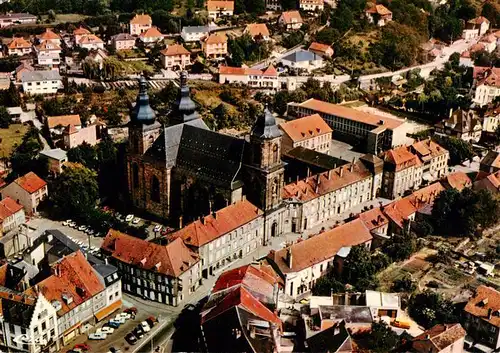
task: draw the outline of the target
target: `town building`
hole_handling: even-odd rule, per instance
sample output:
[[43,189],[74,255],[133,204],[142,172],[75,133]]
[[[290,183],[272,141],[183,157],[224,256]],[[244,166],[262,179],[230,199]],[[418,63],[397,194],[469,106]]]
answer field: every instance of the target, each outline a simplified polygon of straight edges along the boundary
[[280,61],[283,67],[291,69],[300,69],[305,70],[309,72],[323,67],[325,63],[322,57],[318,55],[313,52],[306,50],[300,49],[296,51],[281,58]]
[[174,70],[184,70],[186,67],[191,65],[190,56],[190,52],[182,45],[178,44],[169,45],[166,49],[160,52],[161,56],[162,63],[164,68]]
[[22,72],[21,79],[23,90],[25,93],[34,95],[39,94],[52,94],[57,93],[58,90],[63,88],[62,79],[58,71],[54,70],[50,70],[46,71],[42,71]]
[[40,35],[37,37],[39,42],[42,43],[45,41],[49,42],[55,45],[60,46],[62,41],[61,37],[50,29],[46,28],[45,32],[44,32]]
[[319,114],[312,115],[300,118],[280,124],[280,128],[284,133],[282,141],[282,152],[285,153],[294,148],[300,146],[314,150],[322,153],[329,154],[332,137],[332,130],[321,117]]
[[30,54],[32,50],[32,46],[30,42],[26,41],[24,38],[20,37],[15,37],[7,46],[7,55],[14,55],[21,56],[25,55]]
[[462,52],[460,56],[459,63],[462,66],[471,67],[475,66],[471,57],[471,53],[469,50],[465,50],[467,51]]
[[6,90],[10,88],[11,84],[11,73],[9,72],[5,72],[7,73],[0,73],[0,91]]
[[222,58],[226,56],[228,52],[227,38],[223,33],[222,35],[216,34],[211,34],[202,41],[202,49],[207,59],[218,58]]
[[334,51],[332,47],[328,45],[319,43],[317,42],[312,42],[308,49],[308,51],[321,56],[324,57],[329,57],[327,58],[333,57],[334,53]]
[[411,152],[406,146],[402,146],[388,151],[384,154],[384,172],[382,192],[385,197],[392,199],[403,196],[406,192],[418,189],[422,183],[423,169],[423,164],[419,157]]
[[482,176],[480,172],[473,183],[473,189],[477,191],[480,190],[485,190],[490,192],[494,195],[497,195],[500,191],[500,171],[498,171],[487,175],[483,175]]
[[334,265],[334,257],[341,248],[349,246],[363,245],[370,249],[371,246],[372,236],[361,220],[357,219],[337,227],[296,243],[286,248],[276,251],[272,251],[268,254],[267,259],[284,282],[284,293],[292,298],[295,298],[300,295],[309,292],[315,284],[316,280],[328,272]]
[[500,170],[500,152],[496,150],[490,150],[482,160],[481,159],[480,166],[480,171],[490,174],[490,173],[494,173]]
[[30,172],[25,175],[18,178],[1,190],[2,198],[10,197],[18,203],[22,205],[27,215],[32,215],[37,213],[37,208],[40,202],[48,196],[47,183],[33,172]]
[[83,36],[86,36],[92,34],[90,31],[85,28],[80,26],[80,27],[74,30],[73,31],[73,41],[74,45],[78,45],[78,44]]
[[7,196],[3,198],[0,202],[0,234],[5,234],[13,230],[18,229],[18,227],[26,222],[26,218],[23,206],[18,203],[12,198]]
[[201,285],[201,263],[199,257],[185,245],[181,239],[176,239],[166,245],[155,244],[111,229],[108,233],[101,246],[101,250],[108,256],[110,261],[117,267],[122,278],[122,288],[125,292],[158,302],[174,306],[178,306]]
[[49,165],[49,171],[55,175],[58,175],[62,173],[64,164],[68,162],[67,153],[63,150],[59,148],[54,148],[56,149],[42,150],[39,155],[48,159]]
[[418,141],[409,146],[409,151],[417,156],[423,164],[422,173],[422,179],[428,182],[434,181],[443,177],[447,172],[448,168],[449,152],[444,148],[429,138],[419,141]]
[[116,51],[125,50],[131,50],[135,48],[136,38],[131,35],[132,34],[125,33],[121,33],[111,37],[111,43],[114,48]]
[[15,77],[17,82],[21,82],[21,80],[23,72],[31,72],[36,70],[29,64],[25,61],[22,61],[20,65],[17,67],[16,68],[15,73]]
[[78,42],[77,43],[78,46],[85,49],[90,50],[104,49],[104,42],[97,36],[93,34],[88,34],[80,37]]
[[438,324],[420,334],[411,340],[411,352],[420,353],[459,353],[464,352],[464,345],[466,333],[465,331],[459,323],[453,324]]
[[497,47],[497,38],[492,34],[485,34],[479,41],[480,44],[481,42],[484,46],[486,51],[490,53],[492,53]]
[[253,39],[261,39],[266,41],[270,39],[270,33],[265,23],[255,23],[251,24],[247,24],[247,25],[244,31],[245,34],[249,34]]
[[332,352],[339,353],[345,353],[352,352],[354,346],[349,331],[346,327],[345,320],[340,321],[335,323],[330,327],[318,331],[306,338],[306,346],[311,352],[326,353]]
[[475,79],[475,85],[474,102],[482,106],[486,105],[492,102],[496,97],[500,96],[500,68],[489,68],[482,73],[476,76]]
[[288,30],[292,30],[299,29],[302,27],[303,21],[299,11],[286,11],[281,14],[278,20],[278,24],[282,25],[283,26]]
[[234,12],[234,1],[229,0],[208,0],[207,3],[208,18],[212,20],[216,20],[219,18],[227,16],[232,16]]
[[500,292],[493,288],[481,284],[476,290],[474,294],[467,303],[464,309],[463,323],[468,335],[469,335],[475,340],[485,344],[495,350],[500,348]]
[[184,26],[181,31],[181,38],[182,38],[184,42],[198,42],[202,40],[203,38],[208,37],[210,31],[210,27],[208,26]]
[[368,5],[370,6],[365,10],[365,14],[369,22],[373,24],[377,20],[377,26],[381,27],[386,25],[388,22],[392,21],[392,12],[383,5],[381,4],[375,4],[373,3]]
[[38,46],[35,46],[35,53],[36,51],[38,65],[47,66],[51,68],[58,67],[60,63],[60,55],[62,50],[60,46],[51,41],[45,41],[41,42]]
[[461,191],[465,188],[469,188],[472,187],[472,181],[466,173],[460,171],[456,171],[451,173],[447,175],[442,179],[441,184],[447,189],[456,189],[457,191]]
[[324,1],[322,0],[299,0],[299,9],[303,11],[313,11],[311,12],[323,11],[324,7]]
[[365,155],[358,161],[318,174],[285,185],[282,191],[282,197],[290,205],[291,227],[292,232],[301,232],[319,225],[336,216],[349,211],[356,206],[375,198],[381,186],[382,180],[382,162],[378,157],[371,155]]
[[282,9],[281,3],[280,0],[266,0],[265,2],[267,11],[268,10],[275,11],[281,11]]
[[225,66],[219,66],[219,84],[232,83],[237,83],[247,85],[253,88],[271,89],[276,90],[279,88],[278,74],[275,68],[271,65],[266,69],[261,70],[259,69],[242,68]]
[[165,36],[155,27],[152,27],[147,30],[139,34],[139,39],[143,44],[147,46],[152,45],[159,42],[163,40]]
[[100,140],[101,134],[101,130],[102,126],[99,124],[92,124],[82,128],[78,129],[75,125],[70,124],[66,126],[63,132],[63,138],[64,148],[69,149],[76,147],[84,143],[86,143],[92,146],[96,145]]
[[8,13],[0,15],[0,28],[2,28],[17,25],[35,24],[37,21],[37,17],[28,13]]
[[54,134],[62,134],[65,128],[69,126],[73,126],[77,130],[81,129],[82,125],[81,122],[80,115],[76,114],[71,115],[53,116],[48,116],[45,120],[45,124],[50,132],[50,133]]
[[203,216],[170,235],[169,238],[174,239],[180,238],[189,247],[199,255],[201,262],[201,268],[203,279],[215,275],[218,271],[234,261],[242,258],[255,251],[265,243],[264,232],[264,223],[263,212],[247,200],[242,200],[212,213],[207,216]]
[[483,117],[483,133],[492,134],[494,134],[497,130],[500,125],[500,107],[490,109],[486,111]]
[[95,271],[98,278],[101,283],[105,288],[105,308],[95,314],[95,318],[97,322],[101,321],[106,318],[122,307],[122,288],[121,277],[117,268],[114,266],[107,263],[97,263],[92,266]]
[[407,128],[405,123],[392,118],[384,117],[343,106],[325,102],[315,99],[309,99],[302,103],[288,103],[288,116],[294,116],[301,117],[318,113],[333,130],[334,138],[336,134],[340,137],[343,135],[359,140],[365,144],[365,151],[376,155],[380,152],[394,147],[403,145],[407,143],[406,132]]
[[152,27],[152,20],[150,16],[149,15],[141,14],[136,14],[130,21],[129,25],[130,33],[131,35],[138,36],[147,31]]
[[490,21],[484,17],[482,16],[469,20],[465,25],[462,35],[463,39],[467,40],[467,41],[478,38],[486,34],[489,29],[490,25]]
[[435,125],[436,132],[461,139],[473,143],[477,142],[480,140],[482,132],[482,123],[474,110],[467,110],[459,109],[453,112],[450,111],[450,117]]

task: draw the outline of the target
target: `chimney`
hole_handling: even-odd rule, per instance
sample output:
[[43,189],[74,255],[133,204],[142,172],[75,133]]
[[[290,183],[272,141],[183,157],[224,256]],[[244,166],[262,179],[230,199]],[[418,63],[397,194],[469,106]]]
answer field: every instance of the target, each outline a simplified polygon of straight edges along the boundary
[[315,193],[318,194],[319,192],[319,184],[316,184],[315,189]]
[[209,200],[209,214],[213,213],[212,212],[212,202],[213,201]]
[[307,176],[308,178],[311,174],[310,175],[310,170],[308,166],[307,171]]
[[488,319],[489,321],[492,317],[493,310],[494,309],[490,308],[488,310]]
[[430,339],[430,335],[428,334],[426,334],[425,337],[426,340],[429,340]]
[[339,176],[342,177],[343,177],[343,169],[344,168],[340,167],[339,172]]
[[205,222],[205,217],[204,216],[200,216],[199,221],[200,219],[200,221],[204,226]]
[[181,216],[179,216],[179,228],[181,229],[183,226],[183,217]]
[[450,107],[449,118],[451,118],[453,114],[453,109],[451,108]]
[[293,262],[293,258],[291,248],[290,246],[287,250],[287,255],[286,259],[288,267],[291,268],[292,268]]
[[299,179],[299,175],[297,175],[296,178],[296,182],[298,185]]
[[327,173],[328,177],[328,180],[331,180],[331,170],[328,170],[328,175]]
[[354,163],[355,162],[351,163],[349,170],[351,172],[353,172],[354,167]]
[[[242,201],[245,201],[247,199],[246,195],[242,195]],[[227,206],[228,201],[226,199],[226,208]]]

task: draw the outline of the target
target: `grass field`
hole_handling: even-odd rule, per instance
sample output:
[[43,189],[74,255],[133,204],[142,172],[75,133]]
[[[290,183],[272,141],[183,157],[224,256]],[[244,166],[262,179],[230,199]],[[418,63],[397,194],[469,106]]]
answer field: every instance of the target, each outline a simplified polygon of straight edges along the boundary
[[12,152],[14,145],[19,144],[22,140],[22,138],[28,129],[28,127],[24,125],[20,124],[13,124],[7,129],[0,129],[0,157],[8,157]]

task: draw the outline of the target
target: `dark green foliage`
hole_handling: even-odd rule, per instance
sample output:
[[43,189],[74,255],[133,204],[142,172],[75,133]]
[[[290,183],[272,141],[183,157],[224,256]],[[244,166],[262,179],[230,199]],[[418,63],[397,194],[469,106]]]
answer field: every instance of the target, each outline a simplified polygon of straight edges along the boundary
[[399,342],[399,337],[385,322],[381,321],[382,322],[375,322],[372,324],[371,331],[369,335],[367,340],[368,346],[372,352],[382,353],[391,351],[396,347]]
[[264,59],[268,57],[270,53],[270,47],[268,43],[264,42],[254,41],[248,33],[242,36],[234,39],[230,39],[228,43],[229,50],[231,53],[231,60],[234,66],[241,66],[244,61],[258,61]]
[[336,280],[332,274],[326,274],[316,280],[315,284],[312,290],[312,294],[318,296],[329,296],[333,293],[343,293],[345,290],[345,286],[340,282]]
[[482,10],[481,15],[487,18],[490,22],[490,27],[493,28],[498,28],[500,25],[500,5],[498,2],[488,1],[484,3]]
[[80,163],[86,167],[93,170],[97,170],[98,164],[97,154],[95,149],[96,148],[85,142],[80,145],[76,147],[70,149],[67,153],[68,160],[71,162]]
[[38,129],[31,127],[24,136],[21,144],[17,146],[11,156],[10,160],[12,171],[9,175],[9,180],[12,180],[31,171],[35,172],[39,177],[44,178],[48,175],[48,159],[38,156],[39,152],[43,149],[43,147],[38,134]]
[[264,14],[266,10],[265,1],[266,0],[235,0],[235,13],[239,14],[245,12],[259,15]]
[[4,106],[0,106],[0,128],[4,128],[3,129],[10,127],[9,126],[12,122],[12,118],[10,114],[8,112],[6,107]]
[[286,48],[291,48],[296,46],[302,43],[304,39],[304,32],[300,31],[294,31],[296,32],[291,32],[290,34],[283,36],[282,40],[281,45]]
[[412,280],[411,275],[407,273],[401,278],[395,280],[392,286],[392,291],[395,292],[407,292],[411,293],[415,291],[416,287],[416,283]]
[[30,0],[12,0],[8,5],[9,9],[15,12],[28,12],[36,14],[41,14],[50,13],[49,11],[60,13],[77,13],[89,15],[95,15],[102,14],[106,8],[106,2],[99,0],[66,0],[62,1],[46,0],[28,1]]
[[433,138],[438,144],[449,151],[450,156],[449,165],[455,165],[460,164],[465,161],[471,160],[475,155],[472,144],[470,143],[454,137],[443,136],[439,136],[435,135]]
[[159,10],[172,11],[174,7],[174,0],[110,0],[110,6],[111,10],[121,12],[134,12],[142,10],[150,13]]
[[339,33],[338,30],[326,27],[322,30],[316,34],[316,42],[317,42],[329,45],[332,46],[339,37]]
[[389,239],[385,241],[382,247],[382,251],[390,257],[394,261],[400,261],[409,258],[412,253],[416,251],[416,238],[414,234],[406,230],[407,226],[405,223],[404,227],[406,228],[402,232],[402,234],[395,234]]
[[458,322],[459,317],[457,315],[454,307],[451,301],[444,299],[441,294],[429,291],[425,291],[412,297],[409,304],[409,312],[411,317],[420,325],[424,326],[425,328],[429,328],[437,324],[450,323]]
[[350,252],[344,262],[342,273],[343,282],[353,285],[357,290],[362,291],[376,287],[377,283],[375,275],[376,271],[370,252],[364,245],[359,245],[351,248]]

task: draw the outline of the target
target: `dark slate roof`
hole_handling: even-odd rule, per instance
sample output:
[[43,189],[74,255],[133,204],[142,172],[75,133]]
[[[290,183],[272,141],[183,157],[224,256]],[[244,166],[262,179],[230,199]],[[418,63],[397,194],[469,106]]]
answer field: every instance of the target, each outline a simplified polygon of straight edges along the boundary
[[319,152],[299,146],[285,153],[285,157],[287,157],[318,167],[328,170],[336,168],[349,163],[350,162],[329,155],[324,153]]
[[[46,233],[52,235],[53,239],[51,242],[52,248],[48,251],[56,256],[61,258],[66,255],[73,253],[78,250],[81,250],[85,255],[85,251],[79,247],[79,245],[74,242],[67,236],[58,229],[51,229],[46,231]],[[103,264],[103,261],[91,254],[87,252],[86,257],[88,261],[91,265],[99,264]]]
[[105,286],[106,287],[118,281],[120,277],[118,273],[118,269],[114,266],[109,264],[97,264],[93,265],[94,270],[98,273],[101,278],[101,280]]
[[180,90],[179,95],[176,102],[176,110],[174,116],[170,119],[176,123],[183,123],[198,119],[200,117],[196,111],[196,106],[195,102],[191,99],[190,94],[190,89],[187,83],[187,72],[183,71],[180,76]]
[[240,169],[243,155],[244,140],[233,137],[208,130],[185,124],[182,134],[177,157],[177,166],[198,173],[216,183],[227,186],[237,181],[236,177]]
[[349,334],[345,327],[345,323],[340,323],[314,335],[307,339],[307,343],[310,351],[319,353],[334,352],[352,352],[352,342]]
[[261,139],[271,139],[279,137],[283,134],[281,130],[277,127],[276,121],[274,117],[267,107],[266,108],[264,114],[258,117],[257,120],[252,129],[252,135]]
[[131,120],[133,123],[150,124],[154,124],[156,115],[149,103],[149,97],[147,91],[147,82],[144,77],[141,77],[139,84],[140,89],[137,98],[136,103],[131,113]]
[[322,60],[322,57],[312,52],[305,50],[299,50],[295,52],[288,55],[281,59],[284,60],[294,62],[302,62],[307,61]]

